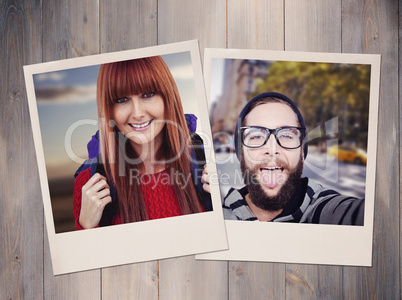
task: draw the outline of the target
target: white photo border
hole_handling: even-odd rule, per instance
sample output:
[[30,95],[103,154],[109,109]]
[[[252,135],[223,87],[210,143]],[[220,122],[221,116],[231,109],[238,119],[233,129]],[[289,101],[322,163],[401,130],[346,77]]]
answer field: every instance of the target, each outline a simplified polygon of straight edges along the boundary
[[356,64],[367,64],[371,66],[368,136],[366,186],[365,193],[364,226],[326,225],[262,222],[254,222],[225,220],[229,250],[205,254],[196,255],[196,259],[203,260],[223,260],[275,262],[318,264],[333,265],[372,266],[372,245],[375,187],[378,116],[380,78],[380,64],[381,56],[376,54],[313,53],[309,52],[276,51],[264,50],[213,49],[204,49],[204,76],[206,85],[207,97],[210,98],[212,60],[216,58],[261,60],[270,61],[289,61],[335,63]]
[[[44,155],[33,76],[36,74],[101,64],[116,61],[122,61],[131,59],[189,51],[191,56],[198,109],[198,122],[206,136],[211,136],[204,82],[202,72],[198,41],[193,40],[182,42],[117,52],[89,56],[24,66],[24,71],[34,142],[38,165],[44,208],[44,212],[54,275],[63,274],[118,265],[161,259],[227,249],[227,241],[218,185],[211,185],[213,211],[201,213],[147,221],[56,234],[46,171]],[[216,172],[213,147],[206,143],[204,144],[208,167],[212,172]]]

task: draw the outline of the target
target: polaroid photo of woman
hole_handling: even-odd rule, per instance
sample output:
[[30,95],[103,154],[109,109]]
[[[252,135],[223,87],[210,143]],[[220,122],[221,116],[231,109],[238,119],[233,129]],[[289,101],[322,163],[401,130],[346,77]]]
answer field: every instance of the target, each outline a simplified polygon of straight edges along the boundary
[[28,98],[42,190],[45,214],[54,274],[61,274],[103,267],[228,249],[220,200],[219,185],[211,186],[211,193],[205,193],[201,179],[204,168],[216,173],[213,146],[197,40],[38,64],[24,67]]

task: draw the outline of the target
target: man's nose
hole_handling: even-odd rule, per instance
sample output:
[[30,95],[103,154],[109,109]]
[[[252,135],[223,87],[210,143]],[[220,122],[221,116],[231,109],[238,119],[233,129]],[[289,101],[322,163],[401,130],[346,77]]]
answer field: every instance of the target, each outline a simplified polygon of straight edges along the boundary
[[278,147],[280,147],[277,142],[274,134],[270,134],[270,136],[264,146],[263,144],[264,153],[268,155],[275,155],[277,152]]

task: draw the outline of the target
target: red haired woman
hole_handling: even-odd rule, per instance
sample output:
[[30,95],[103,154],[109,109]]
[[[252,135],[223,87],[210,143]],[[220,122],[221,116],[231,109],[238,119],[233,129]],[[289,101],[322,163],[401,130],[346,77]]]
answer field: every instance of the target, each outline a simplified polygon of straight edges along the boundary
[[90,159],[77,170],[74,188],[74,215],[77,229],[140,221],[202,212],[211,209],[210,199],[200,196],[202,192],[196,177],[200,177],[202,166],[196,158],[194,144],[194,135],[188,129],[190,118],[184,115],[178,90],[168,67],[160,56],[105,64],[101,65],[97,82],[97,101],[99,121],[99,133],[88,145]]

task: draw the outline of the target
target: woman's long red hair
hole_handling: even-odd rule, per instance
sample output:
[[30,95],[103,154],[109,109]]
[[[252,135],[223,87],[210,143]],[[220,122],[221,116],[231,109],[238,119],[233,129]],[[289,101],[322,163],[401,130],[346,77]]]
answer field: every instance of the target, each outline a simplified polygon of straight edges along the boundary
[[188,177],[191,173],[190,158],[190,142],[189,133],[184,115],[180,97],[177,87],[168,67],[160,56],[150,57],[105,64],[101,65],[97,82],[97,100],[101,147],[101,154],[107,177],[116,188],[119,212],[123,223],[147,220],[148,218],[140,186],[137,180],[130,180],[134,168],[138,174],[143,168],[142,163],[133,164],[126,160],[126,153],[130,152],[132,157],[138,158],[140,154],[135,152],[128,141],[114,125],[112,112],[115,100],[124,96],[141,94],[148,92],[157,92],[163,97],[166,124],[163,129],[163,143],[157,154],[157,159],[167,159],[166,167],[173,174],[180,174],[170,178],[175,190],[183,214],[197,213],[203,210],[191,178],[188,181]]

